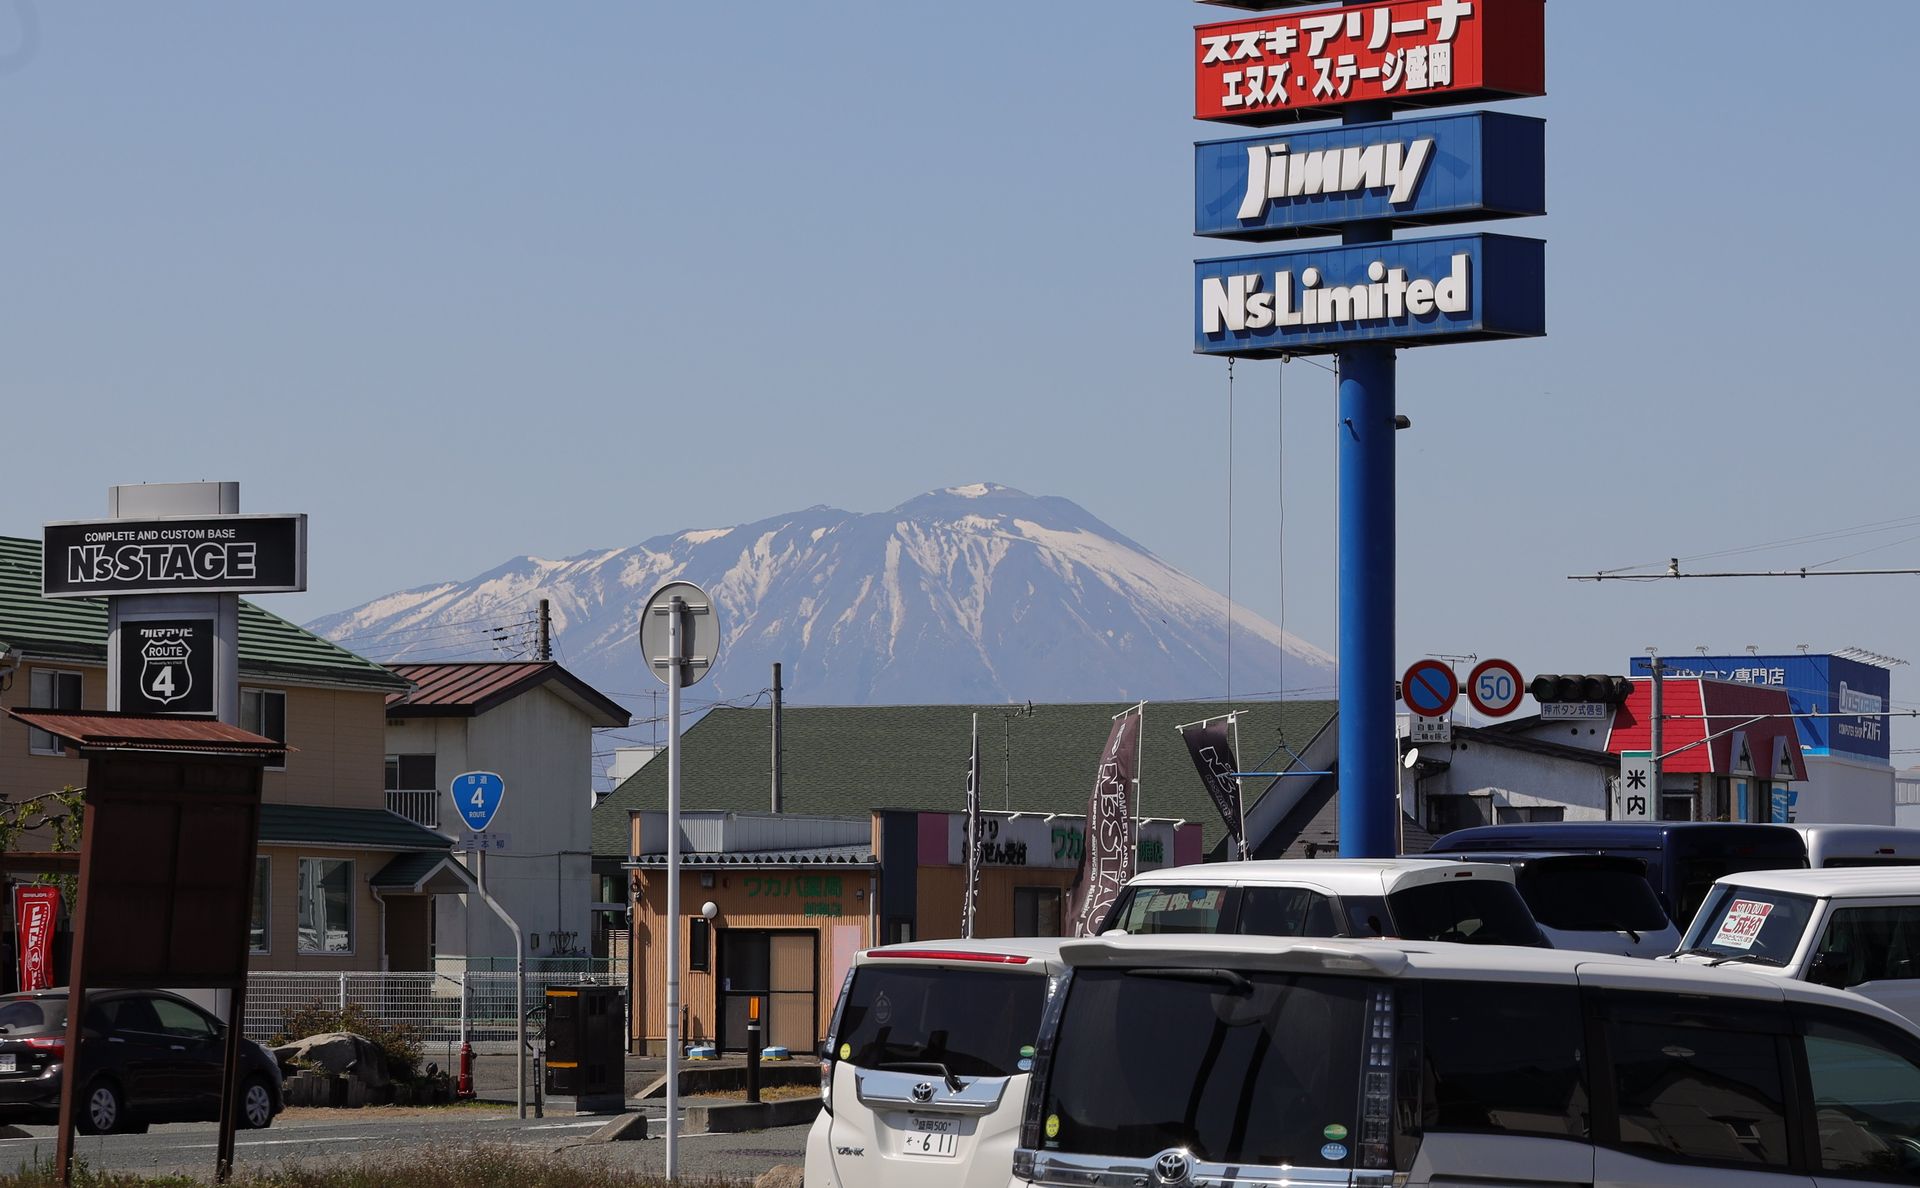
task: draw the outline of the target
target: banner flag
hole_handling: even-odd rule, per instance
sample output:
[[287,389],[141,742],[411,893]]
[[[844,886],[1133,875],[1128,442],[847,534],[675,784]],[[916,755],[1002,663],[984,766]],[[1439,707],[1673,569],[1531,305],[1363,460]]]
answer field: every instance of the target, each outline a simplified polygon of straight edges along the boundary
[[1236,848],[1243,849],[1245,833],[1242,812],[1242,790],[1236,773],[1239,769],[1231,735],[1232,719],[1228,717],[1183,726],[1179,728],[1208,796],[1222,817]]
[[965,836],[966,842],[966,880],[962,911],[961,937],[973,938],[976,932],[978,891],[980,870],[980,774],[977,720],[976,713],[973,717],[972,738],[967,777]]
[[1114,721],[1100,762],[1087,813],[1086,841],[1079,875],[1074,886],[1070,936],[1091,936],[1136,870],[1135,819],[1131,808],[1139,774],[1139,750],[1144,706],[1127,711]]
[[52,948],[61,900],[60,888],[48,885],[15,885],[14,892],[19,987],[22,992],[53,987]]

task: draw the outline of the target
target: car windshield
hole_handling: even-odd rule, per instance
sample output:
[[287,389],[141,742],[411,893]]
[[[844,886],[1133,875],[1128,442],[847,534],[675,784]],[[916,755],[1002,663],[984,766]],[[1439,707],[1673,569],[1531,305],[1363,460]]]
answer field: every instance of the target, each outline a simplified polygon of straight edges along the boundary
[[1393,891],[1387,897],[1394,934],[1405,939],[1458,943],[1544,946],[1546,942],[1518,891],[1512,883],[1491,879],[1449,879]]
[[64,1029],[66,1016],[65,999],[27,998],[0,998],[0,1030],[13,1034]]
[[1360,1076],[1372,984],[1356,978],[1202,969],[1132,970],[1085,968],[1076,971],[1063,1006],[1041,1115],[1045,1149],[1114,1158],[1149,1158],[1170,1148],[1182,1148],[1209,1162],[1316,1167],[1353,1166],[1345,1136],[1361,1133]]
[[1658,932],[1671,925],[1637,863],[1600,864],[1581,861],[1559,862],[1548,860],[1527,863],[1517,874],[1517,886],[1539,924],[1562,931]]
[[1691,921],[1718,880],[1729,875],[1753,871],[1806,868],[1807,864],[1804,854],[1747,852],[1735,855],[1689,858],[1679,861],[1679,903],[1675,920]]
[[1125,889],[1109,918],[1106,930],[1120,929],[1130,934],[1210,934],[1222,931],[1221,920],[1228,893],[1228,888],[1191,886],[1133,886]]
[[1811,897],[1732,885],[1716,886],[1691,925],[1681,947],[1685,951],[1734,960],[1756,960],[1767,964],[1787,965],[1797,951],[1816,902]]
[[849,985],[833,1050],[841,1059],[864,1068],[937,1063],[956,1076],[1009,1076],[1017,1073],[1036,1042],[1048,979],[1035,973],[989,968],[957,968],[921,965],[882,966],[871,964],[859,967]]

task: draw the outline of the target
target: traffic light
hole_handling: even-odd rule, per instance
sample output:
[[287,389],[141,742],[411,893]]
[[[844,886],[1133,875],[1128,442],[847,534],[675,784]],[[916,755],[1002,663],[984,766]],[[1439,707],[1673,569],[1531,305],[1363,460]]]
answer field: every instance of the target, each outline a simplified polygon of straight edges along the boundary
[[1632,682],[1625,676],[1595,674],[1541,674],[1532,679],[1527,690],[1537,702],[1548,703],[1580,702],[1616,705],[1623,703],[1632,692]]

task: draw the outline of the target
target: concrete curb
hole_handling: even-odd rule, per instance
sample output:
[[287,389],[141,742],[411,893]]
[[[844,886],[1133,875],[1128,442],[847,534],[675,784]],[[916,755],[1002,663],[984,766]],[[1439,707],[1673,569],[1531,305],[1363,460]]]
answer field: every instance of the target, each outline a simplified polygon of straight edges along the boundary
[[638,1112],[620,1115],[588,1136],[587,1142],[602,1143],[665,1137],[665,1119],[652,1117]]
[[751,1103],[746,1102],[687,1107],[684,1112],[687,1133],[731,1133],[811,1123],[819,1113],[823,1103],[817,1095],[769,1102]]
[[[707,1093],[745,1090],[746,1072],[744,1065],[734,1064],[696,1065],[682,1067],[680,1085],[682,1094],[690,1096]],[[761,1064],[761,1082],[763,1086],[815,1085],[819,1076],[817,1064],[784,1061]],[[664,1098],[667,1078],[663,1073],[629,1097],[646,1100]]]

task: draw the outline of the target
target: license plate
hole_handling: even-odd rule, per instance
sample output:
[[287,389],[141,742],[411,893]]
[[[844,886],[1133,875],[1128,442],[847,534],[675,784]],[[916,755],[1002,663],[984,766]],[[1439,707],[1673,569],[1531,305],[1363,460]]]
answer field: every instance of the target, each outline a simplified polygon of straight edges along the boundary
[[[957,1130],[919,1130],[902,1134],[902,1147],[905,1152],[918,1155],[941,1157],[954,1157],[957,1152]],[[922,1124],[924,1120],[916,1120],[916,1124]]]
[[0,1073],[11,1073],[16,1071],[16,1055],[11,1053],[0,1054]]

